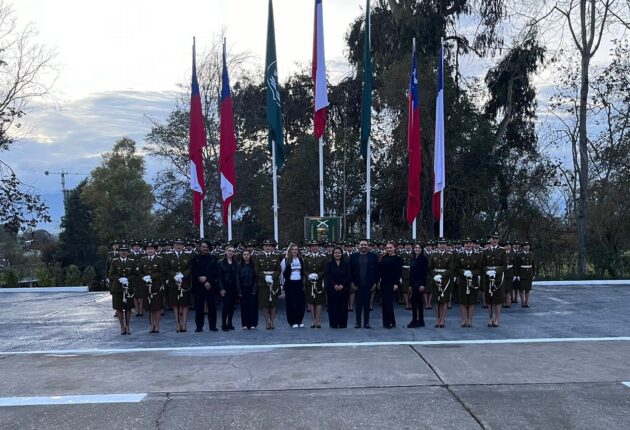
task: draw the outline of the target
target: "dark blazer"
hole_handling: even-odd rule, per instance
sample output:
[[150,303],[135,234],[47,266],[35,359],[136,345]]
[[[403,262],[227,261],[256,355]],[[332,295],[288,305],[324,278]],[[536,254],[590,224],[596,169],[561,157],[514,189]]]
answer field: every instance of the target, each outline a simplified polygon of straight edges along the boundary
[[342,258],[341,262],[339,265],[332,259],[328,261],[325,267],[325,283],[326,287],[329,292],[336,292],[333,287],[336,285],[343,285],[344,289],[341,291],[347,292],[348,290],[351,278],[351,268],[349,263]]
[[[292,259],[288,259],[288,261],[286,257],[283,259],[285,262],[285,268],[283,272],[283,277],[285,281],[289,281],[290,280],[291,272],[292,272],[291,267],[291,263]],[[304,260],[299,255],[298,259],[300,263],[300,278],[303,279],[305,278],[305,273],[304,271],[305,267]]]
[[394,285],[401,287],[402,270],[403,260],[399,256],[393,255],[394,256],[384,255],[380,260],[378,268],[381,287],[391,287]]
[[218,284],[218,262],[217,257],[211,254],[205,255],[197,254],[193,256],[191,263],[191,270],[192,286],[194,290],[200,290],[204,288],[202,284],[198,281],[198,277],[202,276],[206,276],[212,287],[215,288]]
[[[368,258],[367,273],[367,286],[362,286],[371,289],[374,284],[375,285],[378,280],[379,276],[378,269],[378,256],[372,252],[367,253]],[[351,271],[351,282],[360,289],[361,288],[360,281],[359,252],[356,252],[351,255],[350,259]]]
[[220,290],[224,290],[230,293],[237,293],[237,263],[235,259],[230,266],[226,259],[221,259],[218,263],[218,274],[219,286]]
[[240,296],[245,288],[247,291],[251,290],[251,294],[257,294],[257,275],[255,269],[255,264],[252,260],[250,263],[246,264],[243,262],[239,263],[237,267],[237,285],[238,293]]
[[418,288],[421,286],[426,286],[427,275],[428,271],[428,259],[424,253],[416,257],[412,257],[410,261],[410,285],[414,288]]

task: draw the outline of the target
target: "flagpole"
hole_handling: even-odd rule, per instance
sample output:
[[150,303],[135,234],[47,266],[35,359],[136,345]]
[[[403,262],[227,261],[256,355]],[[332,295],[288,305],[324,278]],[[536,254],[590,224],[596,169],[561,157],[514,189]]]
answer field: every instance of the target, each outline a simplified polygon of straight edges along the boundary
[[[440,193],[440,213],[439,234],[440,237],[444,237],[444,194],[446,188],[444,183],[442,191]],[[441,55],[440,60],[442,64],[442,80],[443,78],[443,55],[444,39],[442,36],[441,41]],[[445,152],[445,144],[442,151]],[[442,127],[442,134],[444,134],[444,130]],[[442,112],[442,119],[443,117],[443,111]],[[444,91],[443,87],[441,91]],[[445,169],[445,166],[442,167]],[[442,102],[443,104],[443,97]],[[445,173],[444,176],[445,178]],[[442,108],[443,109],[443,105]]]
[[273,183],[273,202],[274,224],[274,239],[277,243],[279,242],[278,227],[278,208],[277,185],[277,177],[276,154],[276,145],[275,141],[272,141],[272,161]]
[[319,204],[320,208],[320,217],[325,217],[324,200],[324,171],[323,148],[323,136],[319,138],[319,178],[320,200]]
[[371,155],[370,140],[368,137],[367,144],[366,169],[366,239],[371,239],[371,182]]
[[412,239],[415,241],[417,238],[417,231],[416,233],[417,228],[416,227],[417,221],[415,218],[412,224]]
[[228,241],[231,241],[232,239],[232,204],[230,201],[230,203],[228,206],[228,222],[227,226],[228,230]]
[[205,234],[204,225],[204,217],[203,204],[203,200],[202,198],[200,205],[200,239],[204,239]]
[[439,235],[440,237],[444,237],[444,188],[440,193],[440,216],[439,231]]

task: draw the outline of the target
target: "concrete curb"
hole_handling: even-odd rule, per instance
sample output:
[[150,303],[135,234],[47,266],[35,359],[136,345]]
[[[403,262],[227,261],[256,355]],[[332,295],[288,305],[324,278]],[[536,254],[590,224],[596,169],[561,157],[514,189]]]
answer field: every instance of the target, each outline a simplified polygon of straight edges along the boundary
[[533,284],[535,286],[597,286],[604,285],[608,286],[612,285],[625,286],[630,286],[630,280],[575,280],[573,281],[534,281]]
[[80,293],[89,292],[88,286],[77,286],[75,287],[45,287],[23,288],[0,288],[0,293]]

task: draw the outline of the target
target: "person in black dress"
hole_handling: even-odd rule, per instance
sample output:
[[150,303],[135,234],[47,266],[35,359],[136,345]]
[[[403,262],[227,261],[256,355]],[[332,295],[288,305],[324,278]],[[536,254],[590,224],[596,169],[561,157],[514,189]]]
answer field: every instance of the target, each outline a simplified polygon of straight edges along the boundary
[[379,274],[382,303],[382,313],[383,327],[391,329],[396,326],[393,301],[396,294],[401,285],[403,260],[395,254],[396,250],[396,244],[392,241],[388,241],[386,245],[386,254],[380,259],[378,272]]
[[411,293],[412,321],[406,326],[409,328],[424,327],[425,325],[423,311],[422,295],[425,291],[428,266],[428,260],[424,252],[424,249],[420,243],[416,243],[413,248],[410,264],[410,289]]
[[222,331],[235,330],[232,322],[237,292],[237,264],[234,258],[235,250],[233,246],[228,246],[225,250],[225,257],[219,262],[218,267],[219,287],[223,302],[222,311]]
[[333,249],[332,257],[327,263],[325,267],[325,283],[327,294],[329,325],[332,328],[346,328],[348,317],[348,301],[351,273],[350,264],[344,258],[342,248],[338,246]]
[[241,313],[241,321],[243,329],[255,329],[258,324],[258,302],[257,279],[255,267],[250,250],[245,249],[242,254],[242,261],[237,267],[237,282],[238,294],[240,299]]

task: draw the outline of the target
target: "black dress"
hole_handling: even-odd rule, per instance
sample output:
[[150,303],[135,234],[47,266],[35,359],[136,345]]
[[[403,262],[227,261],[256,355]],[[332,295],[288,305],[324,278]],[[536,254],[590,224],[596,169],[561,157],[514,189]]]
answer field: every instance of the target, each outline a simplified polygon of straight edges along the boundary
[[[333,259],[326,264],[325,271],[325,283],[327,295],[329,322],[330,328],[346,328],[348,317],[348,299],[351,275],[351,268],[348,262],[342,259],[339,264]],[[334,285],[342,285],[343,289],[340,291],[335,290]]]
[[234,329],[232,322],[237,294],[237,263],[233,260],[231,264],[226,259],[222,259],[219,263],[218,268],[219,266],[219,287],[221,291],[225,293],[222,299],[223,303],[222,312],[222,330]]
[[400,289],[401,285],[402,271],[403,260],[398,256],[384,255],[379,263],[379,270],[380,284],[382,299],[382,314],[383,326],[386,328],[392,328],[396,326],[393,303],[394,299],[394,293],[393,286],[397,284]]
[[258,301],[257,278],[254,264],[252,260],[248,263],[241,262],[237,267],[237,284],[238,294],[240,298],[241,318],[242,327],[250,329],[258,326]]
[[412,309],[412,321],[411,326],[415,326],[425,327],[423,312],[423,308],[424,308],[421,297],[420,286],[427,288],[426,284],[428,267],[428,260],[424,253],[420,254],[420,255],[412,257],[410,264],[410,284],[412,291],[411,301]]

